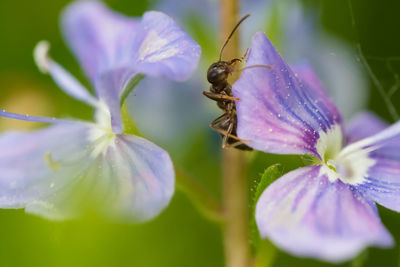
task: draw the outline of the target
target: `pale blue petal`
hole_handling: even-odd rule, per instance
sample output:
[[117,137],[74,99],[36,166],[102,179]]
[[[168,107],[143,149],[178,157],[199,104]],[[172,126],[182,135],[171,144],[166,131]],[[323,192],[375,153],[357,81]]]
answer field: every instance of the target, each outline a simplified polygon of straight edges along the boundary
[[387,247],[393,245],[392,237],[382,224],[379,218],[375,205],[352,187],[343,183],[339,179],[332,183],[325,175],[320,175],[320,165],[298,169],[287,174],[277,180],[264,191],[257,204],[256,211],[256,221],[262,237],[268,237],[280,248],[298,256],[311,257],[333,262],[338,262],[351,259],[367,246],[376,246]]
[[25,208],[27,212],[36,214],[50,219],[61,220],[79,217],[87,208],[94,209],[109,219],[119,221],[128,221],[132,222],[149,220],[157,215],[167,206],[174,192],[174,171],[168,153],[145,139],[130,135],[117,135],[113,137],[99,128],[80,123],[68,124],[60,123],[47,128],[31,132],[7,132],[0,136],[0,204],[1,208]]
[[121,108],[121,104],[119,92],[117,90],[113,90],[114,86],[122,81],[126,80],[126,73],[122,72],[109,72],[101,75],[96,81],[96,88],[98,88],[99,98],[103,100],[106,104],[111,117],[111,122],[112,128],[114,133],[122,133],[123,129],[123,125],[121,113],[120,108]]
[[57,63],[53,61],[49,66],[49,73],[60,88],[67,93],[75,98],[84,102],[94,107],[98,107],[98,100],[91,95],[88,91],[78,80],[65,70],[62,66]]
[[[344,148],[341,154],[349,157],[363,153],[367,155],[369,159],[373,161],[374,165],[370,166],[364,175],[363,182],[357,186],[359,190],[363,192],[368,198],[390,209],[400,212],[400,122],[397,123],[374,135],[351,144]],[[368,126],[363,125],[363,129],[368,133]],[[385,126],[381,121],[375,121],[382,124],[381,125],[377,124],[374,126]],[[373,123],[370,127],[374,127]]]
[[174,192],[174,171],[171,159],[166,151],[145,139],[131,135],[119,135],[116,140],[116,146],[111,148],[105,157],[107,163],[115,174],[115,189],[118,193],[115,202],[112,206],[111,209],[116,216],[121,216],[134,221],[142,221],[150,219],[159,214],[169,203]]
[[168,16],[159,12],[146,12],[141,20],[125,17],[108,9],[103,3],[94,1],[82,1],[71,4],[63,14],[63,27],[67,41],[94,85],[98,95],[109,107],[112,119],[113,128],[116,133],[120,133],[123,129],[120,115],[120,98],[130,80],[138,73],[180,81],[186,80],[196,68],[200,55],[200,47]]
[[151,11],[144,14],[133,46],[134,55],[131,63],[136,70],[143,74],[159,77],[164,77],[172,80],[181,81],[187,80],[197,67],[201,52],[200,46],[177,25],[175,21],[166,15],[160,12]]
[[348,144],[352,143],[371,136],[378,133],[388,127],[389,125],[381,119],[374,114],[369,112],[363,112],[356,114],[346,125],[346,140]]
[[88,153],[84,153],[89,143],[87,137],[89,126],[79,123],[59,123],[44,129],[31,132],[9,132],[3,133],[0,137],[0,149],[2,152],[0,155],[0,206],[3,208],[22,208],[39,201],[63,187],[71,180],[76,173],[85,168],[85,165],[89,163]]
[[36,46],[34,50],[34,58],[39,69],[44,73],[49,73],[58,86],[65,92],[75,98],[95,107],[98,105],[97,99],[93,97],[83,85],[74,77],[60,65],[51,59],[49,55],[50,44],[46,41],[40,41]]
[[[129,18],[110,10],[101,1],[76,1],[68,6],[63,12],[62,21],[62,26],[66,41],[78,59],[87,74],[94,83],[100,74],[118,68],[122,62],[126,62],[131,54],[131,45],[139,23],[139,20],[135,18]],[[109,90],[117,90],[113,88]]]

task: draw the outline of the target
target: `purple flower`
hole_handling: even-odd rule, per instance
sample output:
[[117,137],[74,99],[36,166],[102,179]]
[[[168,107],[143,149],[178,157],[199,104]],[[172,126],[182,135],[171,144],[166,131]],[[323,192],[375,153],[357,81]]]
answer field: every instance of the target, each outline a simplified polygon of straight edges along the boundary
[[300,256],[314,257],[330,261],[341,261],[349,259],[369,245],[387,247],[393,245],[393,239],[380,220],[375,203],[400,212],[400,122],[388,127],[372,115],[366,114],[356,117],[345,131],[339,111],[325,93],[324,88],[309,66],[303,65],[288,67],[263,32],[258,32],[253,38],[248,54],[247,65],[265,64],[273,66],[272,70],[261,68],[255,68],[243,71],[241,77],[233,86],[234,95],[241,100],[237,102],[238,122],[238,137],[252,141],[247,143],[252,148],[270,153],[308,155],[314,164],[290,172],[277,180],[263,192],[256,206],[256,220],[261,236],[270,238],[280,248]]
[[79,216],[83,206],[89,201],[95,200],[98,210],[113,219],[127,219],[133,221],[143,221],[152,218],[161,212],[169,202],[174,192],[174,169],[168,153],[154,144],[143,138],[125,133],[120,108],[126,96],[132,88],[132,83],[146,75],[180,81],[186,80],[196,67],[200,54],[200,47],[168,16],[159,12],[146,12],[141,19],[125,17],[111,11],[100,2],[90,1],[72,3],[63,14],[62,25],[66,40],[82,66],[96,92],[96,97],[92,96],[80,83],[48,55],[49,45],[45,42],[40,42],[35,50],[35,58],[40,69],[50,74],[56,83],[68,94],[94,107],[95,113],[95,122],[88,122],[21,115],[0,111],[1,116],[16,119],[52,123],[49,127],[32,132],[7,132],[0,136],[0,208],[25,208],[26,212],[38,214],[51,219],[64,219]]

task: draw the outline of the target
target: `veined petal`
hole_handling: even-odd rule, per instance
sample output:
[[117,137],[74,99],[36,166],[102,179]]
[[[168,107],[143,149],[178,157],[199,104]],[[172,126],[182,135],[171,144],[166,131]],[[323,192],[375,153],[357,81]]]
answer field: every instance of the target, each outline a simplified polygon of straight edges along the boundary
[[298,169],[287,174],[280,178],[267,188],[261,196],[256,206],[256,221],[262,237],[268,237],[281,248],[299,256],[314,257],[329,261],[336,262],[347,260],[353,257],[366,247],[372,245],[385,247],[393,244],[391,236],[381,223],[374,203],[368,200],[351,186],[345,184],[338,180],[332,183],[325,174],[321,174],[319,166],[311,166]]
[[44,129],[30,132],[6,132],[0,136],[0,171],[0,206],[3,208],[23,208],[30,204],[41,200],[48,195],[52,195],[67,184],[75,174],[85,168],[88,161],[84,152],[87,148],[89,142],[87,136],[89,129],[87,125],[79,123],[59,123]]
[[[400,122],[399,122],[374,135],[351,144],[344,148],[338,158],[343,160],[363,154],[367,157],[369,162],[368,167],[363,173],[363,179],[357,186],[358,190],[362,191],[368,198],[386,207],[394,210],[400,212]],[[352,169],[366,168],[364,166],[356,165]],[[369,124],[362,127],[368,128]],[[372,123],[371,127],[375,127]],[[349,161],[349,165],[353,161]]]
[[36,63],[41,71],[44,73],[49,73],[53,79],[60,88],[65,92],[75,98],[95,107],[98,105],[98,100],[91,95],[85,87],[60,65],[51,59],[49,55],[49,50],[50,46],[48,42],[44,41],[40,41],[37,45],[34,50],[34,56]]
[[196,68],[200,58],[201,50],[200,46],[188,35],[183,30],[172,18],[160,12],[152,11],[144,13],[133,46],[134,54],[132,64],[140,73],[152,76],[163,77],[178,81],[183,81],[189,78],[189,77]]
[[108,90],[117,90],[119,95],[128,80],[139,72],[146,75],[162,77],[180,81],[187,79],[195,69],[199,61],[201,50],[199,45],[195,42],[168,16],[160,12],[151,11],[144,14],[141,20],[125,17],[115,12],[110,11],[107,7],[100,2],[94,1],[84,1],[74,3],[67,8],[63,17],[63,27],[66,34],[66,39],[89,75],[94,82],[100,76],[111,71],[125,74],[116,74],[120,77],[125,76],[115,87]]
[[[296,76],[300,77],[304,83],[306,83],[308,87],[316,97],[322,98],[326,98],[327,97],[324,86],[323,85],[320,79],[318,78],[313,69],[308,63],[299,63],[301,64],[296,64],[291,66],[292,69]],[[328,107],[330,113],[334,113],[339,114],[339,112],[337,108],[332,101],[327,101],[327,109]]]
[[357,142],[350,144],[343,149],[340,154],[343,156],[362,149],[369,149],[370,151],[374,151],[380,148],[384,147],[390,143],[396,144],[396,140],[399,138],[400,134],[400,121],[372,136],[363,139]]
[[62,21],[62,25],[66,40],[92,82],[98,95],[99,99],[106,103],[111,114],[112,126],[115,133],[121,133],[123,128],[120,111],[120,98],[125,86],[129,81],[138,71],[131,69],[132,47],[133,41],[136,34],[139,23],[138,19],[126,17],[110,10],[101,1],[77,1],[67,7],[63,14]]
[[[126,62],[130,56],[132,51],[132,42],[135,35],[139,20],[134,18],[129,18],[110,10],[101,1],[76,1],[67,7],[64,12],[62,18],[62,26],[65,38],[71,49],[77,57],[83,68],[93,83],[101,73],[117,68],[122,62]],[[117,90],[113,88],[109,90]]]
[[63,17],[63,26],[66,38],[72,50],[76,55],[92,82],[100,99],[108,105],[111,114],[114,131],[119,134],[122,130],[120,110],[120,98],[129,82],[135,75],[140,74],[166,78],[179,81],[187,79],[195,69],[198,63],[200,55],[200,47],[168,16],[159,12],[146,12],[141,21],[123,16],[115,12],[110,11],[103,3],[95,1],[81,1],[71,4],[65,11]]
[[288,154],[312,154],[319,157],[316,146],[321,134],[325,134],[336,126],[341,126],[341,117],[334,105],[320,87],[320,84],[314,84],[314,80],[307,77],[304,80],[292,70],[280,56],[263,32],[258,32],[253,37],[251,46],[248,51],[247,66],[258,65],[270,65],[274,69],[258,68],[252,68],[244,71],[239,79],[233,86],[233,94],[241,100],[236,102],[238,114],[238,137],[252,141],[245,143],[256,149],[271,153]]
[[388,124],[382,120],[374,114],[369,112],[361,112],[352,118],[346,126],[346,140],[348,144],[350,144],[365,138],[369,137],[378,133],[388,127]]
[[61,220],[78,217],[87,208],[94,209],[112,220],[144,221],[153,218],[170,202],[174,189],[174,173],[171,160],[165,151],[143,138],[127,135],[117,135],[98,126],[78,123],[72,124],[60,124],[36,131],[24,133],[20,132],[8,132],[0,136],[0,148],[2,152],[0,156],[0,208],[24,208],[27,212],[37,214],[50,219]]
[[118,193],[115,201],[111,209],[117,216],[128,217],[128,219],[136,221],[142,221],[150,219],[159,214],[169,203],[174,191],[174,171],[171,159],[166,151],[145,139],[131,135],[118,135],[115,142],[115,146],[110,148],[105,158],[109,165],[115,175],[115,189]]

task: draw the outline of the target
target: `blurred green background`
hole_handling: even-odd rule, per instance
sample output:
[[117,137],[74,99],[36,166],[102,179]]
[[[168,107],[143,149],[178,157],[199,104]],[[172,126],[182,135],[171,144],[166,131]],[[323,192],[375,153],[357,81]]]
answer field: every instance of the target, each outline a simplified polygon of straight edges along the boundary
[[[25,214],[20,210],[0,210],[0,266],[172,266],[223,266],[223,250],[219,226],[205,220],[183,194],[177,192],[168,208],[158,217],[149,223],[138,225],[110,224],[91,214],[81,220],[58,223]],[[65,95],[52,81],[50,77],[40,74],[32,60],[32,49],[38,41],[44,39],[49,40],[52,45],[51,55],[87,85],[87,82],[74,58],[63,42],[58,22],[61,9],[71,1],[65,0],[1,0],[0,8],[0,107],[13,112],[36,115],[60,117],[73,117],[91,120],[92,109]],[[352,0],[356,28],[352,28],[352,21],[347,0],[323,1],[307,1],[303,4],[321,14],[321,27],[352,45],[361,44],[365,56],[383,87],[387,92],[399,82],[397,76],[400,72],[400,0]],[[170,151],[172,158],[182,166],[216,195],[220,196],[219,137],[204,124],[184,138],[184,144],[177,145],[163,141],[157,142]],[[285,172],[299,164],[295,157],[274,156],[253,152],[249,176],[250,188],[255,186],[254,181],[267,166],[280,161]],[[400,266],[400,250],[398,245],[391,250],[369,249],[364,255],[367,259],[363,265],[356,261],[343,264],[345,266]],[[218,47],[215,42],[217,25],[208,31],[201,22],[201,14],[197,15],[197,22],[183,25],[203,47],[204,55],[217,55]],[[105,2],[111,7],[127,15],[139,15],[156,5],[156,1],[134,0],[110,0]],[[394,121],[377,89],[371,84],[368,107],[389,122]],[[279,251],[273,266],[331,266],[321,262],[293,257]],[[398,243],[400,242],[400,214],[380,208],[380,213],[383,221]],[[27,130],[42,126],[34,123],[0,119],[0,130]],[[219,113],[201,95],[202,87],[189,89],[198,91],[198,101],[203,105],[212,109],[204,115],[209,121]],[[391,101],[399,111],[400,90],[392,89]],[[212,62],[206,57],[198,72],[205,73],[204,65]],[[243,0],[242,7],[248,3]]]

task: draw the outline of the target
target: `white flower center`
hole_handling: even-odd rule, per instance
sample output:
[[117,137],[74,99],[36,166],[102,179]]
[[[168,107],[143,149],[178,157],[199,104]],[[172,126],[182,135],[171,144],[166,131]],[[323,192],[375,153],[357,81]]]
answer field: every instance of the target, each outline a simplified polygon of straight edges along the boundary
[[339,125],[335,125],[326,132],[322,131],[319,132],[320,137],[316,145],[317,151],[322,158],[319,162],[322,166],[320,171],[320,175],[325,174],[332,183],[338,179],[345,183],[353,185],[364,183],[364,177],[367,173],[368,169],[375,164],[375,160],[369,157],[369,151],[365,149],[359,149],[353,150],[349,153],[343,153],[342,147],[343,145],[343,136],[341,128]]
[[111,121],[111,116],[109,111],[107,107],[104,103],[101,103],[99,108],[95,110],[95,115],[96,125],[90,130],[89,135],[89,139],[93,146],[93,150],[91,154],[94,158],[106,153],[109,146],[115,146],[115,134],[112,130]]

